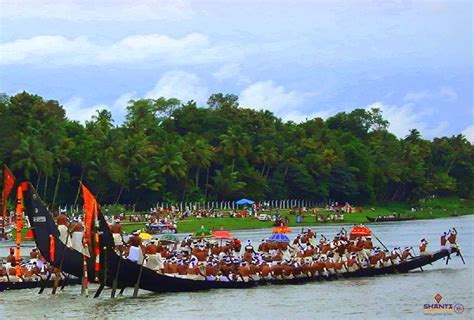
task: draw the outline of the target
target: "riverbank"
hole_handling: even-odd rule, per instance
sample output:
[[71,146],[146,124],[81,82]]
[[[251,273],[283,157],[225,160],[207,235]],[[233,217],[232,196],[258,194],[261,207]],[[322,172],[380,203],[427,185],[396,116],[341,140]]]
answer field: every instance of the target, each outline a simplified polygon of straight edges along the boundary
[[[302,215],[303,221],[297,224],[296,220],[297,214],[291,214],[289,210],[278,210],[282,217],[286,217],[291,221],[287,224],[296,230],[300,227],[318,225],[347,224],[352,224],[369,223],[367,217],[374,218],[379,216],[396,215],[400,215],[404,217],[415,217],[416,220],[421,220],[445,218],[474,214],[474,203],[471,201],[466,201],[456,198],[442,198],[440,199],[430,199],[426,201],[415,204],[397,203],[390,203],[379,206],[369,207],[364,207],[362,212],[351,213],[344,215],[344,220],[340,221],[333,221],[319,222],[313,212],[307,212]],[[274,222],[270,221],[260,221],[254,217],[238,218],[222,217],[224,218],[205,218],[189,217],[177,222],[179,233],[191,233],[203,226],[211,230],[217,230],[221,229],[230,230],[246,230],[273,227]],[[134,230],[140,229],[144,229],[146,223],[123,223],[123,230],[128,233]],[[327,217],[334,213],[331,211],[319,209],[316,215]],[[264,212],[270,214],[276,213],[277,210]],[[412,212],[411,208],[416,208],[416,211]],[[26,228],[22,233],[26,233]]]

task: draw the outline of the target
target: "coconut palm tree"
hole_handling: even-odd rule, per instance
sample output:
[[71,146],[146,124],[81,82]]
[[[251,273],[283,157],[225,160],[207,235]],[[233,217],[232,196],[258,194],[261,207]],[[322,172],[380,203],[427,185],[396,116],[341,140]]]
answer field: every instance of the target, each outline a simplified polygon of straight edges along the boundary
[[235,161],[237,157],[243,157],[247,156],[250,152],[251,148],[251,142],[250,138],[243,130],[240,126],[233,126],[228,129],[226,133],[220,136],[221,143],[223,147],[223,151],[225,155],[232,159],[232,163],[231,170],[233,173],[235,166]]

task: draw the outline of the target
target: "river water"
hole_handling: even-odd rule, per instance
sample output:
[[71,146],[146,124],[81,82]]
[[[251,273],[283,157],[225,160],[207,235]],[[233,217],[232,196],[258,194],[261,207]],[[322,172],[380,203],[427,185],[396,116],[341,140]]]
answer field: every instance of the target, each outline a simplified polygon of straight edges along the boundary
[[[474,294],[473,290],[474,262],[474,215],[454,218],[379,224],[369,225],[374,233],[389,248],[396,246],[412,246],[416,248],[421,238],[425,238],[430,242],[428,249],[437,250],[439,246],[439,235],[453,226],[459,231],[458,240],[467,264],[463,265],[459,257],[453,257],[448,266],[441,260],[425,267],[423,271],[414,271],[408,274],[399,274],[357,279],[317,282],[300,285],[280,286],[264,286],[250,289],[232,290],[221,289],[203,292],[158,294],[141,291],[138,298],[131,298],[133,289],[127,289],[122,297],[110,299],[110,291],[104,291],[100,298],[92,299],[94,287],[89,298],[80,295],[80,286],[68,287],[54,296],[47,293],[38,296],[38,290],[9,291],[0,293],[0,319],[17,319],[66,318],[89,319],[93,318],[114,319],[126,318],[133,319],[332,319],[425,319],[431,316],[423,314],[423,305],[435,303],[433,298],[438,292],[445,298],[441,303],[463,304],[465,311],[461,314],[452,314],[447,318],[464,319],[473,319]],[[252,240],[256,246],[259,241],[269,235],[270,229],[234,232],[243,241]],[[312,227],[318,234],[333,235],[339,231],[342,225]],[[346,230],[352,226],[346,225]]]

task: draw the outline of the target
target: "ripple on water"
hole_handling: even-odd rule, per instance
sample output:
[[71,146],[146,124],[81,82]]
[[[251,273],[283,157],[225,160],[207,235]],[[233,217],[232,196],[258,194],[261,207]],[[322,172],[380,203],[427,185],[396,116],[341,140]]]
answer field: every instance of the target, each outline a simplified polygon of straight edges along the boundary
[[[453,226],[457,227],[466,265],[456,257],[446,266],[444,261],[439,261],[432,266],[425,266],[424,272],[416,271],[409,274],[398,274],[394,275],[287,286],[267,286],[245,290],[216,290],[203,292],[158,294],[141,292],[139,299],[130,298],[133,289],[125,290],[125,296],[110,300],[110,290],[105,290],[99,299],[80,297],[80,287],[70,287],[54,296],[49,294],[38,295],[36,290],[14,291],[0,293],[0,319],[44,318],[49,319],[124,319],[194,319],[198,317],[204,319],[280,319],[284,318],[299,319],[397,319],[423,319],[423,304],[432,303],[434,294],[440,292],[447,303],[462,303],[465,307],[464,317],[472,317],[474,296],[472,283],[474,270],[472,263],[474,256],[474,217],[469,217],[373,225],[374,233],[388,246],[416,246],[421,238],[427,238],[433,250],[437,247],[439,234]],[[269,234],[269,229],[235,232],[242,240],[258,241]],[[327,235],[337,233],[342,226],[319,226],[312,229]],[[92,286],[91,293],[97,287]]]

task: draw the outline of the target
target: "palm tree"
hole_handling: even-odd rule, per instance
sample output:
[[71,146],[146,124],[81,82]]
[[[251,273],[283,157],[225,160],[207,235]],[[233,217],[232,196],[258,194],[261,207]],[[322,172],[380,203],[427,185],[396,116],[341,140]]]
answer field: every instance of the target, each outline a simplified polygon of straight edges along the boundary
[[[144,133],[140,132],[132,136],[129,136],[124,142],[119,154],[119,159],[125,168],[125,176],[129,176],[130,169],[145,161],[156,152],[156,147],[150,143]],[[129,179],[124,179],[120,185],[120,189],[116,198],[115,203],[116,205],[119,201],[125,186]]]
[[214,150],[212,146],[204,139],[200,139],[193,136],[187,136],[185,158],[189,166],[196,169],[195,176],[195,187],[198,188],[199,186],[199,181],[200,169],[207,169],[211,164],[214,154]]
[[12,164],[12,169],[19,169],[23,170],[27,179],[30,180],[33,172],[37,177],[37,184],[36,188],[38,188],[40,179],[41,171],[49,175],[52,169],[53,158],[51,152],[47,151],[42,143],[32,136],[20,136],[20,144],[18,148],[13,151],[12,157],[13,166]]
[[238,192],[242,190],[246,185],[246,183],[238,180],[238,172],[232,171],[232,169],[226,167],[221,170],[216,170],[216,174],[213,178],[214,182],[213,188],[215,192],[220,200],[230,199],[232,197]]
[[223,147],[223,151],[225,155],[232,159],[232,164],[231,171],[234,172],[235,163],[235,159],[240,156],[243,157],[247,156],[250,152],[251,148],[251,142],[250,138],[243,130],[240,126],[232,126],[227,130],[226,134],[222,134],[220,137],[221,143]]
[[178,145],[166,142],[159,151],[158,156],[158,161],[159,171],[163,174],[167,174],[179,180],[181,178],[186,177],[186,163],[183,157],[183,153],[179,149]]
[[74,144],[71,138],[61,137],[60,144],[55,147],[53,151],[54,159],[56,164],[59,165],[59,169],[54,190],[53,198],[52,203],[52,208],[54,208],[57,195],[58,191],[63,168],[64,165],[70,161],[69,153],[73,149]]

